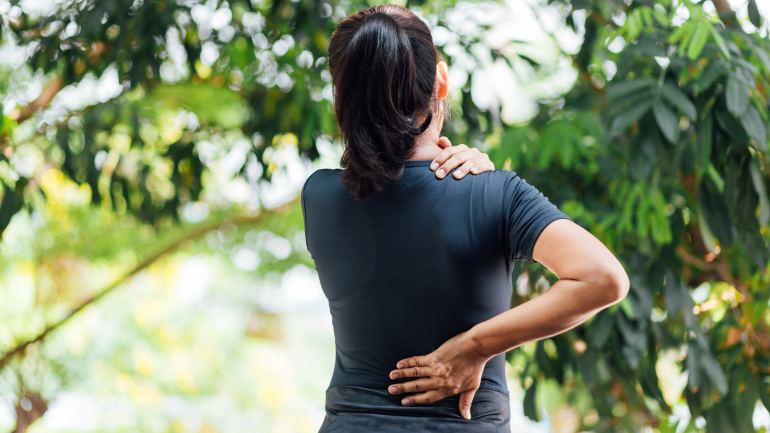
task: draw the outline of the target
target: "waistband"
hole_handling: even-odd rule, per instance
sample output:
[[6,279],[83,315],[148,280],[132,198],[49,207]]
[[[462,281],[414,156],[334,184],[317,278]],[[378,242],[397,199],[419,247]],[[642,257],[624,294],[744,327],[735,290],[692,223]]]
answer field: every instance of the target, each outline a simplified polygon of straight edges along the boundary
[[478,389],[471,406],[471,420],[465,420],[461,415],[459,409],[459,395],[450,396],[430,404],[407,406],[401,406],[401,399],[406,395],[390,395],[387,391],[353,386],[339,386],[328,389],[326,393],[326,417],[324,423],[327,429],[322,431],[334,431],[338,428],[354,426],[360,431],[369,427],[381,429],[388,426],[398,427],[403,430],[405,426],[409,426],[409,432],[437,431],[472,433],[479,432],[510,432],[510,401],[509,396],[493,390]]

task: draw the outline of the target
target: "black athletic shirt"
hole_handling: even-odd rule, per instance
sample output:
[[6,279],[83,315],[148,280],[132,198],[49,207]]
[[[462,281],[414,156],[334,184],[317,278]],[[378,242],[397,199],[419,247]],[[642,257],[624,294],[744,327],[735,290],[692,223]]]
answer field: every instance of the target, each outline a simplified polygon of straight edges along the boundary
[[[336,344],[336,362],[329,388],[340,386],[357,386],[385,389],[391,384],[411,379],[391,380],[388,376],[399,360],[412,356],[429,354],[450,338],[509,309],[512,290],[512,265],[517,258],[533,261],[532,252],[538,235],[552,221],[563,218],[571,220],[534,187],[513,172],[501,170],[466,176],[459,180],[449,175],[439,180],[429,168],[431,160],[407,161],[402,179],[358,202],[340,181],[341,169],[319,169],[310,176],[303,187],[301,198],[307,246],[315,263],[323,290],[329,302]],[[501,353],[486,364],[480,387],[508,394],[504,368],[504,357]]]

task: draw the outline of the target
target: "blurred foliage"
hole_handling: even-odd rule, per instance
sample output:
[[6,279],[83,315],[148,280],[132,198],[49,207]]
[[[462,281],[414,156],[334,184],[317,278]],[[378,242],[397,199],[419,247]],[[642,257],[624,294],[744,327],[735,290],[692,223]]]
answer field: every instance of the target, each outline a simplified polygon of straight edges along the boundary
[[[767,140],[770,45],[767,40],[745,32],[729,9],[722,12],[722,19],[704,13],[702,4],[683,3],[678,7],[690,16],[678,26],[672,25],[677,9],[671,5],[635,3],[629,6],[598,2],[584,5],[586,38],[575,60],[582,78],[555,109],[537,118],[528,127],[503,130],[493,152],[497,164],[507,159],[537,186],[552,185],[550,193],[566,212],[619,254],[631,277],[631,292],[624,301],[600,313],[579,329],[535,344],[522,369],[523,377],[556,379],[561,385],[575,384],[569,373],[578,372],[591,393],[599,418],[596,431],[633,431],[640,425],[652,425],[663,431],[698,431],[704,425],[707,432],[755,432],[752,418],[758,399],[767,407],[770,339],[768,324],[768,249]],[[658,420],[677,402],[666,396],[659,385],[660,371],[673,361],[688,373],[683,392],[691,417],[672,424]],[[555,280],[549,274],[525,270],[528,281],[542,281],[546,287]],[[536,387],[531,385],[524,409],[536,418]],[[509,354],[514,363],[520,354]]]
[[[770,56],[766,19],[749,0],[747,20],[740,20],[724,2],[553,0],[541,4],[584,40],[574,52],[561,48],[553,34],[540,43],[504,39],[493,25],[503,6],[494,3],[408,2],[428,22],[451,71],[453,118],[444,129],[451,140],[483,148],[500,168],[515,170],[618,255],[631,276],[630,296],[577,329],[512,351],[507,357],[525,389],[524,412],[537,421],[542,408],[570,419],[575,430],[689,432],[753,432],[756,401],[770,408],[770,330],[768,326],[768,223],[770,216],[767,151]],[[15,394],[17,409],[42,397],[43,402],[85,380],[84,363],[93,362],[113,370],[120,390],[143,395],[212,393],[238,394],[217,385],[153,377],[152,361],[190,356],[164,352],[164,331],[154,335],[141,317],[114,320],[146,346],[96,346],[93,337],[69,337],[63,324],[78,311],[87,316],[92,303],[144,269],[150,272],[168,252],[219,251],[256,281],[267,281],[311,260],[298,244],[303,224],[295,202],[275,208],[292,197],[278,186],[301,183],[311,161],[329,160],[337,136],[325,52],[334,23],[369,4],[340,1],[169,1],[85,0],[33,5],[2,2],[4,67],[0,72],[0,92],[19,105],[4,113],[0,127],[0,222],[4,262],[0,277],[5,295],[25,308],[6,307],[0,341],[4,386]],[[537,264],[516,262],[513,305],[546,291],[557,277]],[[268,328],[244,324],[246,335],[279,339],[270,314],[256,306],[246,317],[261,317]],[[239,352],[236,344],[210,343],[205,353]],[[190,342],[198,327],[181,319],[176,330]],[[231,381],[240,375],[220,358],[212,363]],[[157,311],[150,294],[136,313]],[[90,341],[65,349],[67,337]],[[123,351],[129,352],[107,362],[100,356]],[[32,275],[32,280],[17,286],[18,275]],[[497,77],[520,83],[511,89]],[[510,94],[528,94],[530,99],[510,99]],[[515,3],[514,15],[527,6]],[[485,90],[483,81],[499,84]]]

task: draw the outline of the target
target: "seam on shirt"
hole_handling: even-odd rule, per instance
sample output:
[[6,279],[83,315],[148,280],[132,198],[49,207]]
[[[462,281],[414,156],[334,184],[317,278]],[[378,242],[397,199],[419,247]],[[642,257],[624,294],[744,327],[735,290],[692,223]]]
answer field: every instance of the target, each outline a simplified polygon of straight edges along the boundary
[[430,166],[430,165],[433,160],[408,160],[410,161],[405,161],[405,168],[416,167],[421,167]]
[[327,170],[329,169],[318,169],[311,174],[306,180],[302,188],[300,198],[303,217],[304,232],[306,245],[306,249],[310,252],[310,248],[308,242],[307,229],[308,231],[307,222],[307,217],[306,212],[307,214],[305,203],[305,191],[308,183],[313,176],[321,171]]
[[[359,387],[371,390],[375,389],[380,390],[382,389],[380,385],[369,384],[355,383],[344,383],[334,384],[336,385],[327,387],[326,391],[334,388],[343,387]],[[509,393],[503,389],[499,387],[489,386],[490,385],[483,386],[483,384],[477,389],[482,390],[487,390],[494,391],[509,397]],[[384,390],[387,391],[387,386]]]
[[[510,251],[510,223],[511,203],[506,203],[506,198],[509,187],[516,189],[518,185],[511,186],[519,176],[514,172],[510,172],[509,177],[512,175],[513,177],[506,180],[502,195],[502,201],[501,205],[502,211],[502,221],[504,225],[503,232],[503,252],[506,257],[508,257],[509,266],[511,269],[515,261]],[[514,201],[515,199],[515,190],[514,192]],[[508,205],[506,210],[506,204]]]
[[544,229],[551,223],[559,219],[568,219],[571,221],[570,217],[557,209],[555,210],[550,210],[539,218],[535,227],[537,227],[531,232],[534,233],[524,251],[523,258],[534,263],[539,263],[533,257],[534,247],[538,238]]

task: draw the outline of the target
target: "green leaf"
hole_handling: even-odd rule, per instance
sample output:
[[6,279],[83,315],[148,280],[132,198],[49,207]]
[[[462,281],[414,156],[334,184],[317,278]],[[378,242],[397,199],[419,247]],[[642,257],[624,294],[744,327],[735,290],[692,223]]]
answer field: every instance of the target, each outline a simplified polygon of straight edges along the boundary
[[733,116],[722,110],[714,110],[715,117],[720,128],[728,134],[736,143],[748,146],[749,144],[749,138],[741,124]]
[[687,304],[685,296],[689,297],[689,292],[682,285],[678,276],[669,268],[666,271],[666,280],[664,288],[664,293],[667,311],[668,311],[669,317],[675,317],[679,315],[679,311],[683,309]]
[[735,117],[741,117],[744,113],[748,105],[748,95],[749,89],[745,81],[732,74],[728,76],[726,87],[726,94],[725,94],[728,111]]
[[724,39],[719,33],[717,29],[712,26],[711,31],[714,36],[715,42],[718,47],[722,53],[727,59],[731,59],[731,55]]
[[759,384],[754,374],[744,370],[744,375],[741,380],[745,385],[743,391],[738,393],[736,404],[737,411],[733,412],[733,422],[736,427],[736,430],[741,431],[754,433],[755,431],[752,418],[759,398]]
[[640,380],[639,380],[641,387],[645,394],[653,397],[664,410],[670,410],[670,409],[664,398],[658,382],[658,375],[655,368],[655,361],[651,362],[644,362],[640,370]]
[[761,47],[755,47],[754,51],[759,59],[764,64],[766,68],[770,69],[770,55]]
[[611,128],[610,136],[615,135],[621,132],[648,112],[652,105],[652,101],[645,101],[640,104],[635,106],[616,117],[613,122]]
[[632,80],[624,81],[614,84],[608,88],[605,94],[605,100],[610,101],[638,92],[644,89],[652,89],[656,84],[654,80],[644,77],[641,78],[637,78]]
[[761,199],[753,181],[752,170],[756,165],[751,154],[746,148],[730,153],[725,186],[725,194],[732,221],[738,232],[738,237],[756,266],[760,269],[765,268],[770,258],[770,252],[761,233],[761,227],[756,215],[757,208],[761,206]]
[[710,252],[714,253],[716,244],[715,243],[715,239],[713,233],[707,223],[706,218],[701,205],[698,202],[697,206],[698,219],[697,217],[698,227],[699,231],[706,247]]
[[671,109],[660,101],[658,100],[653,103],[653,114],[660,129],[666,139],[672,144],[676,144],[679,138],[679,119]]
[[663,214],[659,212],[654,212],[652,220],[652,234],[653,238],[657,244],[662,245],[670,243],[672,239],[671,227],[668,221]]
[[758,385],[758,389],[760,398],[762,402],[766,409],[770,408],[770,387],[767,380],[769,376],[762,374],[759,378]]
[[719,57],[709,62],[695,83],[694,88],[696,96],[697,95],[710,87],[729,70],[729,63]]
[[693,61],[699,57],[708,38],[709,30],[705,22],[697,26],[694,34],[691,39],[688,48],[688,58]]
[[12,218],[21,208],[22,203],[16,195],[14,190],[10,188],[2,182],[0,182],[0,186],[2,186],[4,190],[2,198],[2,202],[0,202],[0,237],[12,219]]
[[670,25],[670,21],[667,15],[663,11],[655,9],[653,9],[653,15],[658,22],[663,26],[665,27],[669,27]]
[[701,387],[701,376],[700,361],[701,351],[697,344],[693,339],[688,342],[688,348],[686,360],[686,363],[688,371],[688,387]]
[[664,82],[661,93],[662,96],[671,103],[681,112],[691,120],[695,120],[697,117],[697,111],[695,106],[692,102],[680,89],[680,88],[668,82]]
[[731,152],[728,158],[728,163],[726,171],[725,188],[724,194],[732,219],[734,225],[740,230],[755,226],[757,232],[759,230],[756,217],[756,210],[759,204],[759,198],[756,193],[751,177],[751,167],[753,163],[751,154],[745,148],[741,151]]
[[643,39],[635,44],[629,44],[628,49],[633,50],[633,52],[640,56],[645,56],[666,57],[666,51],[664,47],[652,40],[647,39]]
[[536,400],[537,380],[535,379],[532,383],[530,387],[526,390],[525,395],[523,401],[523,407],[524,415],[528,417],[531,421],[540,422],[540,416],[537,410]]
[[728,386],[727,381],[724,373],[721,367],[710,353],[703,353],[701,357],[701,363],[707,376],[720,394],[723,395],[727,394]]
[[655,99],[655,88],[646,88],[641,90],[616,99],[610,100],[607,103],[606,109],[604,113],[607,118],[610,119],[614,118],[624,112],[633,107]]
[[621,308],[622,311],[630,318],[635,318],[635,313],[632,306],[631,305],[629,297],[625,297],[619,304]]
[[597,349],[601,348],[606,342],[613,328],[613,315],[606,310],[603,310],[599,313],[598,313],[589,325],[589,344],[593,347]]
[[710,164],[707,169],[707,173],[710,178],[714,183],[719,193],[722,193],[724,190],[725,181],[716,169],[713,164]]
[[730,409],[726,403],[720,401],[709,409],[705,415],[706,423],[705,433],[737,433],[730,417]]
[[767,131],[764,123],[757,109],[753,105],[749,105],[747,109],[740,119],[741,124],[751,139],[755,141],[758,146],[761,150],[766,150],[766,145]]
[[759,12],[756,0],[749,0],[748,5],[748,13],[750,21],[756,28],[760,28],[762,23],[762,18]]
[[713,137],[713,117],[711,113],[707,113],[698,125],[696,135],[697,157],[700,175],[705,173],[710,163]]
[[632,142],[629,154],[628,165],[629,175],[636,181],[641,181],[647,178],[657,156],[657,146],[653,137],[648,134],[643,136],[639,136]]
[[730,247],[734,240],[734,227],[731,221],[724,198],[710,177],[704,176],[701,183],[701,187],[698,196],[699,202],[708,226],[722,245],[723,250]]
[[670,44],[673,44],[677,42],[685,35],[690,32],[687,32],[691,26],[686,23],[680,27],[674,29],[674,31],[670,33],[667,39]]
[[770,221],[770,205],[764,179],[763,178],[764,176],[757,166],[757,164],[752,161],[749,165],[750,174],[754,188],[758,195],[760,201],[759,204],[759,222],[761,226],[766,226]]
[[582,71],[586,71],[591,61],[594,54],[594,48],[597,38],[598,25],[596,20],[585,20],[585,30],[584,41],[576,57],[578,67]]

